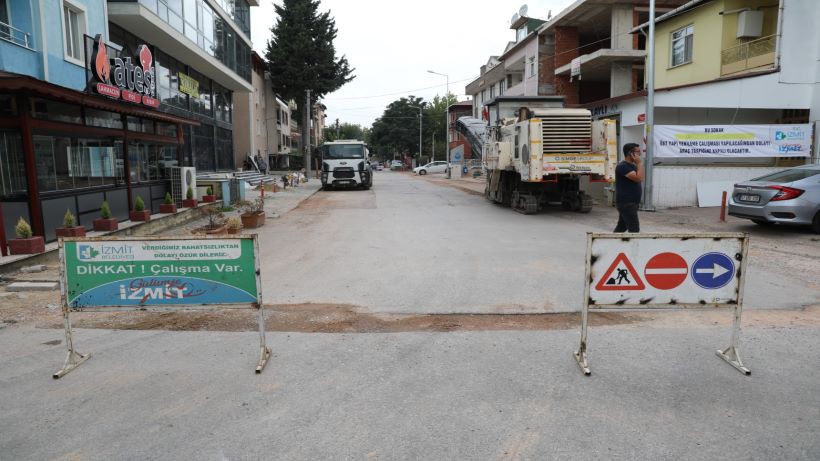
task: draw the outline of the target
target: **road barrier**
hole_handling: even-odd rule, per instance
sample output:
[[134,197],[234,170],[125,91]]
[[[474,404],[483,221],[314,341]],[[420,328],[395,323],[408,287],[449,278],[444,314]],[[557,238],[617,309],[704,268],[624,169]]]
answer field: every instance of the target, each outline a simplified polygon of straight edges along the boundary
[[752,373],[743,365],[739,352],[738,340],[740,328],[749,236],[743,233],[660,234],[588,233],[583,305],[581,312],[581,339],[575,358],[585,375],[591,374],[587,358],[588,310],[674,308],[734,308],[733,328],[728,348],[716,351],[718,356],[746,375]]
[[229,308],[254,308],[258,313],[260,352],[256,373],[261,373],[272,351],[266,346],[257,235],[244,236],[192,237],[184,239],[169,237],[116,238],[112,237],[84,238],[60,238],[59,243],[61,298],[67,349],[67,356],[63,367],[52,376],[57,380],[90,358],[90,354],[80,354],[74,349],[70,313],[78,312],[168,311],[215,310]]

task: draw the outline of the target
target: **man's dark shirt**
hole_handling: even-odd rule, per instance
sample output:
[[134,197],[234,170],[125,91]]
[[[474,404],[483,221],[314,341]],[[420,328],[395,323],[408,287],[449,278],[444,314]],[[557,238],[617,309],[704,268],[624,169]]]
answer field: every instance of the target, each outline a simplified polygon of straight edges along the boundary
[[616,179],[615,183],[616,203],[640,203],[642,194],[642,190],[641,183],[633,181],[625,176],[633,171],[637,172],[637,166],[626,161],[622,161],[617,166],[615,172]]

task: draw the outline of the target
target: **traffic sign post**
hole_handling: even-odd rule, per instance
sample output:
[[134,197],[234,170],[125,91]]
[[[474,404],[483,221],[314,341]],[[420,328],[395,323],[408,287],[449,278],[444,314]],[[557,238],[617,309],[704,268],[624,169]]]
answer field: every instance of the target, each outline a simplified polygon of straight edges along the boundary
[[581,311],[581,338],[579,348],[574,352],[575,358],[585,375],[591,374],[587,356],[588,317],[589,310],[665,308],[669,309],[692,308],[721,308],[732,307],[734,311],[733,328],[728,348],[717,351],[717,355],[744,374],[751,374],[740,358],[738,343],[742,310],[742,305],[748,246],[748,235],[743,233],[657,234],[588,233],[583,305]]

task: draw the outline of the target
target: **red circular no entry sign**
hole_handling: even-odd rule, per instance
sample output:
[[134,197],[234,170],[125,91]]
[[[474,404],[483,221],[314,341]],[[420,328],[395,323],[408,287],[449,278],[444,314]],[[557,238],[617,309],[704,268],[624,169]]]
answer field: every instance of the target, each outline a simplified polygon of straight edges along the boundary
[[650,285],[657,289],[666,290],[672,289],[680,285],[686,278],[688,274],[688,266],[684,258],[675,253],[667,252],[653,256],[647,263],[645,267],[645,278]]

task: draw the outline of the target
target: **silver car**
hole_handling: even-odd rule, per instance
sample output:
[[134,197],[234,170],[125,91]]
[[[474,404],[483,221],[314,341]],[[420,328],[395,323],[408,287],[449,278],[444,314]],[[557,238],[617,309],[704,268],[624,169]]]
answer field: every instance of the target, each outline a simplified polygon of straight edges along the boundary
[[763,225],[775,223],[791,225],[808,225],[816,233],[820,233],[820,165],[805,165],[774,173],[736,184],[729,200],[729,215],[749,219],[758,224]]

